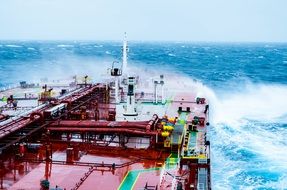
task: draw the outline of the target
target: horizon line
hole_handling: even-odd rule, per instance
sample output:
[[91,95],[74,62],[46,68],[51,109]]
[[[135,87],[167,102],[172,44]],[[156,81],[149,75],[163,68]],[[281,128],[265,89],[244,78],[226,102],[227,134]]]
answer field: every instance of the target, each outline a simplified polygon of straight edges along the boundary
[[[199,40],[128,40],[128,42],[135,43],[229,43],[227,44],[234,43],[278,43],[282,44],[283,43],[287,43],[287,41],[244,41],[223,41],[217,40],[219,41],[215,41],[209,40],[211,41],[205,40],[207,41]],[[80,42],[116,42],[114,43],[122,42],[122,40],[114,40],[104,39],[106,40],[98,39],[0,39],[1,42],[47,42],[75,42],[73,43]]]

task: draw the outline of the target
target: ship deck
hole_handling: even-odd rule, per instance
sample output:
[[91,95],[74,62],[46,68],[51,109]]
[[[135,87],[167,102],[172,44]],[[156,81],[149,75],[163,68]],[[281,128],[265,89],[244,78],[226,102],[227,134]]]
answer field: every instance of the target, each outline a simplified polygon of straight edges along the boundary
[[[101,89],[106,89],[105,85],[76,91],[66,98],[62,98],[61,102],[75,107],[70,113],[74,114],[73,119],[62,119],[49,122],[46,128],[58,138],[49,140],[50,145],[46,145],[42,134],[37,141],[28,142],[25,146],[36,147],[26,151],[23,157],[20,152],[16,156],[10,155],[1,159],[0,189],[7,189],[16,190],[20,189],[35,190],[40,188],[40,181],[46,179],[50,181],[50,188],[71,189],[80,189],[84,190],[95,189],[117,189],[121,190],[132,189],[173,189],[189,180],[191,185],[198,186],[198,181],[204,178],[209,179],[208,173],[203,177],[199,177],[198,172],[209,167],[210,152],[206,142],[208,115],[206,111],[207,102],[201,104],[196,101],[196,92],[186,92],[182,86],[174,90],[165,88],[165,101],[161,100],[162,96],[158,96],[158,102],[154,102],[154,97],[150,92],[139,96],[144,89],[139,88],[136,97],[137,115],[125,115],[126,109],[126,100],[114,104],[112,95],[108,103],[101,102],[106,100],[103,94],[99,95],[100,101],[92,104],[87,106],[88,112],[88,119],[74,119],[81,115],[81,108],[77,105],[90,101],[92,92],[101,93]],[[19,107],[36,107],[38,102],[33,99],[23,99],[18,102],[19,110],[8,109],[4,110],[6,114],[14,115],[25,114]],[[29,91],[28,89],[18,89],[4,93],[8,95],[17,92],[17,97],[21,97]],[[115,110],[115,121],[108,121],[103,119]],[[95,113],[89,112],[95,107],[99,110],[97,121],[89,117],[95,117]],[[197,117],[204,120],[204,124],[194,123]],[[197,164],[195,171],[191,171],[191,164]],[[167,132],[163,130],[165,126],[173,128]],[[51,157],[47,156],[50,146],[52,150]],[[204,185],[209,188],[209,182],[205,179]],[[52,110],[53,106],[49,106],[46,110]],[[70,159],[72,149],[72,162]],[[154,114],[158,119],[154,120]],[[167,138],[163,133],[168,134]],[[147,128],[151,124],[152,128]]]

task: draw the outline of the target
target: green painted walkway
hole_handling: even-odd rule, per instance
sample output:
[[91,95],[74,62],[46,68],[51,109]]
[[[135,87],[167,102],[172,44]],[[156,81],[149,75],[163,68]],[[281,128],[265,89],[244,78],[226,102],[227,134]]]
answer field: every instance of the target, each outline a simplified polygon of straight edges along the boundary
[[190,113],[185,112],[181,112],[179,116],[179,118],[176,123],[174,129],[174,130],[171,135],[172,142],[170,143],[173,145],[178,145],[180,143],[179,140],[179,139],[182,135],[184,131],[184,127],[186,123],[186,119],[189,114]]
[[178,123],[183,124],[187,123],[186,122],[187,116],[190,114],[187,112],[181,112],[179,116],[179,118]]
[[128,190],[132,189],[137,180],[138,177],[141,173],[153,171],[159,170],[162,168],[157,167],[156,168],[152,168],[139,170],[133,170],[128,172],[128,174],[127,174],[122,182],[119,187],[118,190]]
[[[136,182],[139,175],[142,173],[153,171],[161,170],[163,168],[161,167],[154,167],[156,168],[143,169],[139,170],[135,170],[129,171],[121,183],[118,189],[119,190],[127,190],[132,189]],[[173,169],[175,168],[179,158],[177,154],[173,154],[173,153],[166,159],[165,164],[165,168],[168,169]]]
[[191,131],[189,135],[189,139],[188,148],[191,149],[189,148],[194,148],[196,146],[197,132]]
[[191,131],[189,134],[189,139],[187,147],[188,151],[187,152],[187,156],[192,156],[191,152],[189,151],[194,150],[195,150],[197,138],[197,132]]

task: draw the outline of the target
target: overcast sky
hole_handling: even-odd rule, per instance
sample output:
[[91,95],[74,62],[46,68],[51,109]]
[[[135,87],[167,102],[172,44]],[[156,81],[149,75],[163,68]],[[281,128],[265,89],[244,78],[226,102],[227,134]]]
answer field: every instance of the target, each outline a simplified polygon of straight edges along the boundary
[[121,40],[124,32],[127,31],[129,40],[174,41],[265,41],[287,42],[287,0],[178,0],[0,0],[0,39],[4,40],[8,39],[13,40],[19,39],[26,40]]

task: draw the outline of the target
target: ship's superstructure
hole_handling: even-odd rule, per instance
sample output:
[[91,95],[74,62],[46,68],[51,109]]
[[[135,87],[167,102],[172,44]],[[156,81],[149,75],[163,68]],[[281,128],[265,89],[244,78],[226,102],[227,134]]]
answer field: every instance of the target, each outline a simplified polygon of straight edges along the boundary
[[[123,44],[123,53],[122,64],[114,62],[109,73],[110,79],[102,83],[93,84],[86,81],[80,84],[71,85],[53,97],[46,84],[43,95],[38,99],[33,101],[40,101],[34,107],[11,118],[3,119],[0,123],[0,151],[1,155],[0,166],[0,189],[80,189],[84,190],[95,189],[117,189],[121,190],[136,189],[206,190],[211,189],[210,170],[210,143],[208,139],[208,124],[209,106],[205,97],[197,97],[198,89],[188,88],[175,78],[162,73],[152,76],[148,73],[140,75],[128,70],[127,49],[126,34]],[[16,105],[15,112],[21,107]],[[5,104],[2,108],[9,106]]]

